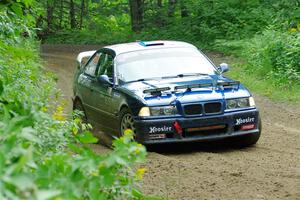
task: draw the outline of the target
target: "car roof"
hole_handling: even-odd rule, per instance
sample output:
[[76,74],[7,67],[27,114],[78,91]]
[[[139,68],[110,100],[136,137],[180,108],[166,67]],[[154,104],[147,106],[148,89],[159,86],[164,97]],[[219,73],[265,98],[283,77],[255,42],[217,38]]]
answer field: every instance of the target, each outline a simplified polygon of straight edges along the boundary
[[138,51],[143,50],[154,49],[173,48],[197,48],[193,45],[185,42],[177,41],[171,41],[162,40],[158,41],[140,41],[128,43],[118,44],[114,45],[106,46],[104,48],[113,50],[115,53],[117,55],[128,52]]

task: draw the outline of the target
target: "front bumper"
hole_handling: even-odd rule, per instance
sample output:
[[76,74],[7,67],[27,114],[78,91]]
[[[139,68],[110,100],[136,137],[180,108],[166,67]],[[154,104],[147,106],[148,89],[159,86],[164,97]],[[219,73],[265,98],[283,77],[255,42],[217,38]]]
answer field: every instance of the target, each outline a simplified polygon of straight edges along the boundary
[[[256,109],[249,110],[228,113],[224,113],[219,115],[210,116],[192,117],[178,117],[159,119],[138,119],[135,121],[136,129],[136,140],[144,144],[176,143],[181,142],[210,141],[217,140],[221,140],[226,138],[239,136],[251,134],[260,134],[259,123],[259,111]],[[175,122],[179,123],[182,129],[182,133],[178,133],[178,131],[174,125]],[[245,125],[253,125],[253,128],[244,130],[241,127]]]

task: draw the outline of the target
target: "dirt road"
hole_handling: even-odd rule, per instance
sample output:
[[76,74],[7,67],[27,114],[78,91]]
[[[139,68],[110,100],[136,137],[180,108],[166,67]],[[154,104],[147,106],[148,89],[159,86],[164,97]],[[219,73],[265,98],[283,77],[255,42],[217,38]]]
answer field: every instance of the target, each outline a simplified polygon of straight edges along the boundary
[[[261,111],[263,126],[262,136],[257,145],[254,147],[242,149],[234,149],[224,144],[220,143],[177,145],[169,145],[158,148],[154,148],[155,152],[150,152],[148,156],[148,161],[144,165],[147,170],[143,181],[141,187],[144,193],[163,196],[171,200],[184,199],[188,200],[197,199],[220,199],[224,200],[255,199],[259,200],[270,199],[288,199],[293,200],[300,199],[300,108],[282,103],[275,103],[263,97],[256,96],[256,101]],[[46,68],[58,75],[58,85],[68,103],[68,110],[71,111],[72,80],[73,76],[75,55],[80,51],[97,49],[97,46],[54,46],[44,45],[42,48],[42,55],[46,63]],[[100,153],[110,151],[107,148],[100,145],[95,145],[95,150]],[[210,57],[218,63],[223,58],[214,54]]]

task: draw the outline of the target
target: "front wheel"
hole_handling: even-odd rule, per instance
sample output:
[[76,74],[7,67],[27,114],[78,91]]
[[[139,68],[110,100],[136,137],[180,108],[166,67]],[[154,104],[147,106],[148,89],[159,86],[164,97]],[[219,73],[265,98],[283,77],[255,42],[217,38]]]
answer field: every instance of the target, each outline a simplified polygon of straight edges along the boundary
[[129,109],[127,108],[123,108],[120,112],[119,129],[119,135],[120,137],[124,135],[125,131],[126,130],[128,129],[132,130],[135,135],[135,126],[133,116]]

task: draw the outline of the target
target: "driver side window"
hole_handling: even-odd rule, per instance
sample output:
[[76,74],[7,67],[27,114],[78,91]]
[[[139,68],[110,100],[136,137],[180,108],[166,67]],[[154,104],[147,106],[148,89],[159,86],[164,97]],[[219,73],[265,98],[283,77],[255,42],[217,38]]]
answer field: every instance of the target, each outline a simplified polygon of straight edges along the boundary
[[96,53],[93,57],[89,62],[85,68],[84,72],[89,75],[94,77],[96,74],[96,70],[99,63],[99,60],[101,56],[101,53]]
[[113,56],[109,54],[103,53],[100,58],[99,67],[98,71],[97,76],[103,75],[107,75],[112,82],[113,78]]

